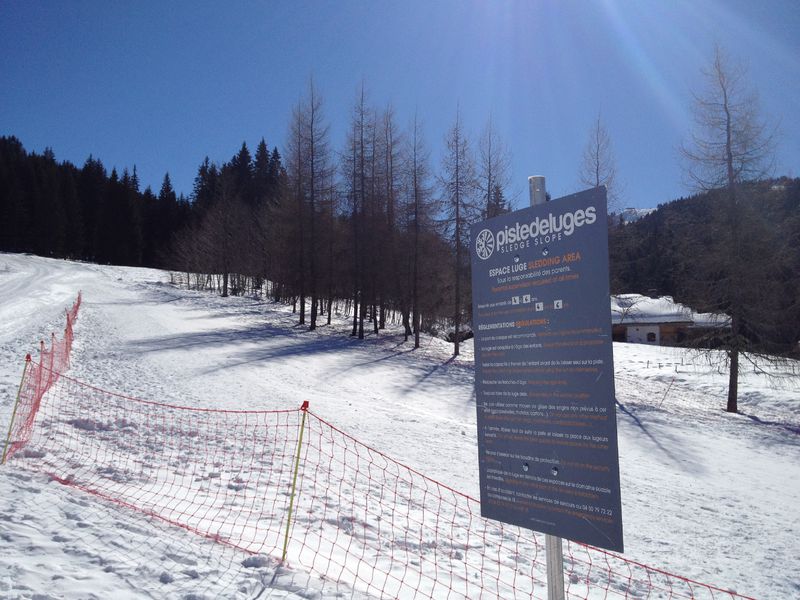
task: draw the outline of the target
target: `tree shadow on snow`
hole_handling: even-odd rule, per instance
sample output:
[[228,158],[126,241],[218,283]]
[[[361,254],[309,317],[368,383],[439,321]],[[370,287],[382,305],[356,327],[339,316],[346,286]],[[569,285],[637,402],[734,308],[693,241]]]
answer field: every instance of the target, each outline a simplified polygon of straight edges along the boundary
[[[690,464],[694,466],[694,471],[698,474],[702,473],[704,470],[697,460],[693,459],[685,448],[682,449],[680,457],[676,454],[652,433],[649,429],[634,412],[630,410],[615,397],[615,402],[620,412],[624,415],[671,461],[683,469],[687,469]],[[669,435],[662,432],[661,436],[665,441],[669,439]],[[676,442],[673,440],[673,446]]]
[[766,426],[779,428],[789,432],[790,433],[800,436],[800,425],[789,423],[762,419],[754,415],[751,415],[740,411],[739,414],[751,420],[756,424]]
[[175,350],[190,350],[200,347],[217,347],[247,343],[269,339],[294,337],[293,333],[281,327],[275,327],[268,324],[260,324],[251,326],[238,327],[160,336],[155,336],[131,341],[126,344],[126,349],[132,353],[143,354]]
[[[338,338],[322,337],[305,338],[300,331],[287,330],[283,325],[278,327],[268,324],[257,325],[145,338],[129,342],[125,348],[130,353],[145,354],[172,351],[190,351],[198,349],[223,348],[228,347],[234,351],[226,360],[202,371],[204,375],[244,365],[263,362],[298,355],[328,354],[342,350],[350,342]],[[243,345],[252,346],[235,352],[235,348]]]

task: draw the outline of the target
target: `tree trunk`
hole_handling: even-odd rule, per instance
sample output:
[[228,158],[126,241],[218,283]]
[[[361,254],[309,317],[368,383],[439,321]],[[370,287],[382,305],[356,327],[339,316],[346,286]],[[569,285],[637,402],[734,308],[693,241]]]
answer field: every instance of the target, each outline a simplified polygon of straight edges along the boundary
[[331,315],[333,302],[333,298],[332,291],[329,291],[329,292],[327,300],[327,325],[331,325]]
[[730,362],[729,385],[726,412],[738,413],[738,378],[739,350],[737,346],[729,351]]
[[419,306],[418,279],[418,252],[415,251],[414,262],[413,302],[412,316],[414,339],[414,348],[416,349],[420,347],[420,318],[418,306]]
[[455,260],[456,264],[455,291],[454,324],[454,349],[453,356],[459,356],[460,350],[460,315],[461,307],[460,303],[461,287],[461,268],[460,270],[461,256],[460,221],[459,208],[457,204],[456,211],[456,256]]
[[358,338],[364,340],[364,322],[366,318],[366,310],[367,306],[365,300],[363,292],[360,295],[360,301],[358,323]]
[[358,316],[359,308],[358,291],[356,290],[353,295],[353,303],[352,307],[353,311],[353,323],[351,336],[353,337],[357,336],[358,332]]
[[316,220],[317,216],[316,211],[316,159],[315,138],[316,132],[315,128],[316,108],[312,88],[309,135],[309,155],[310,177],[309,181],[310,195],[310,204],[309,208],[310,216],[309,252],[310,272],[309,283],[311,287],[310,295],[311,299],[310,318],[309,330],[316,330],[318,296],[317,292],[316,255]]

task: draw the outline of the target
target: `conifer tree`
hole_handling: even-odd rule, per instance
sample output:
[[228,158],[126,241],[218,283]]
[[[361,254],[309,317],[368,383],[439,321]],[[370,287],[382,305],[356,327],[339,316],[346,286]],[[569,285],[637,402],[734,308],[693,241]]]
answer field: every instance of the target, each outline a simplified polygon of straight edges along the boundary
[[66,235],[64,255],[69,258],[77,259],[83,257],[85,245],[85,230],[80,202],[78,196],[77,185],[78,171],[72,164],[64,164],[59,174],[59,196],[64,207]]
[[253,175],[254,172],[252,160],[250,153],[244,141],[239,151],[230,161],[226,166],[231,173],[231,177],[228,183],[234,188],[230,191],[249,207],[255,205],[255,199]]
[[194,185],[192,195],[194,209],[199,214],[204,213],[213,203],[216,197],[218,180],[219,175],[217,166],[209,160],[207,155],[203,162],[198,168],[198,172],[194,180]]
[[253,190],[255,202],[258,206],[263,206],[270,203],[272,191],[270,167],[271,156],[263,137],[257,147],[253,163]]

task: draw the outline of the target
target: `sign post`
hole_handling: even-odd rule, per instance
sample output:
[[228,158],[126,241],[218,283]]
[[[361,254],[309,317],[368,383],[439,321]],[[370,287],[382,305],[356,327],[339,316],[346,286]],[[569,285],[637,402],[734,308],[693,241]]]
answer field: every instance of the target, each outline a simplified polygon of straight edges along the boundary
[[531,207],[482,222],[472,227],[473,329],[475,333],[475,376],[482,515],[487,517],[546,533],[549,599],[564,598],[561,537],[616,551],[623,550],[609,293],[605,188],[597,188],[545,203],[544,178],[530,178]]
[[[548,600],[564,600],[565,596],[563,569],[563,547],[561,538],[550,534],[545,534],[545,548],[548,594]],[[546,187],[545,176],[531,176],[529,180],[529,187],[530,207],[546,203]]]

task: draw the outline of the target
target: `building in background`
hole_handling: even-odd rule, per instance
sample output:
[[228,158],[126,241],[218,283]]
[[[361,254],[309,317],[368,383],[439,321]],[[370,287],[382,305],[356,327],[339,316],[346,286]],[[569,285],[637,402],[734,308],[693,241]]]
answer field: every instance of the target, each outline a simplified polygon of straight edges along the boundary
[[614,341],[669,346],[683,346],[701,338],[714,339],[709,334],[717,330],[721,332],[730,327],[728,316],[708,313],[698,313],[683,304],[676,303],[671,296],[652,297],[636,294],[622,294],[611,297],[612,334]]

